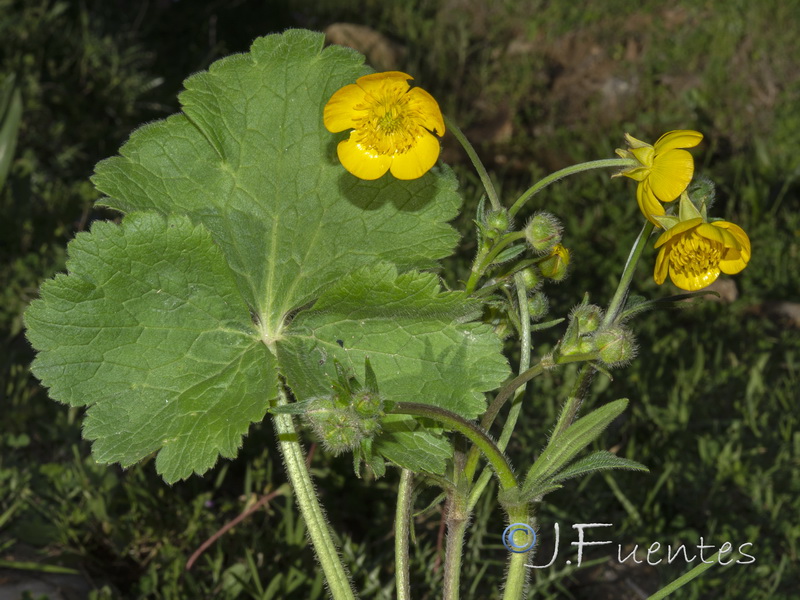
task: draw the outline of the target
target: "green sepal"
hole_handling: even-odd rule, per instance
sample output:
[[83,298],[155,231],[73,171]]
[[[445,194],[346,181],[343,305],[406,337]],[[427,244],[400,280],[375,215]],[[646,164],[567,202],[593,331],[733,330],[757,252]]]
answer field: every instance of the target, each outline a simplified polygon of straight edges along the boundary
[[681,222],[697,218],[705,220],[703,216],[689,197],[688,193],[685,191],[680,195],[679,206],[679,219]]
[[669,230],[680,222],[679,218],[673,215],[659,215],[661,216],[652,215],[653,219],[655,219],[664,230]]

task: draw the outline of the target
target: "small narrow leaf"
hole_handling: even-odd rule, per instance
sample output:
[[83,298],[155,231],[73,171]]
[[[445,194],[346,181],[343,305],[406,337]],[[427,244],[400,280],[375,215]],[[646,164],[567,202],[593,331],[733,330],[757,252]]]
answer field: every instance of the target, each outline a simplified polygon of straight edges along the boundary
[[573,423],[562,435],[552,438],[545,450],[537,459],[529,471],[523,486],[523,496],[530,497],[530,490],[534,490],[540,483],[548,480],[562,469],[584,448],[597,438],[604,429],[620,414],[624,411],[628,403],[627,399],[620,399],[597,409]]
[[553,477],[550,481],[555,483],[594,472],[611,469],[625,469],[649,472],[649,469],[644,465],[635,461],[619,457],[608,451],[599,451],[588,456],[573,463]]
[[492,264],[501,264],[508,261],[512,260],[522,254],[527,249],[527,245],[516,245],[505,249],[499,253],[497,257],[493,260]]

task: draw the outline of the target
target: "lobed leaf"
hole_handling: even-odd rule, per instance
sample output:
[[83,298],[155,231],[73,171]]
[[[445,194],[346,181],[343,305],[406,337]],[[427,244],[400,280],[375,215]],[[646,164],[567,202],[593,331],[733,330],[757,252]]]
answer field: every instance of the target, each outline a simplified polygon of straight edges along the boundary
[[142,210],[184,214],[207,226],[235,273],[243,296],[258,316],[268,337],[279,337],[291,312],[315,299],[322,289],[353,269],[378,260],[390,260],[402,269],[435,267],[436,260],[450,254],[459,236],[446,222],[455,217],[461,203],[454,174],[444,166],[415,181],[401,182],[388,175],[372,183],[359,180],[343,170],[336,157],[336,138],[326,130],[322,122],[323,106],[336,90],[368,72],[360,54],[334,45],[323,50],[324,35],[305,31],[290,31],[256,40],[248,54],[232,56],[214,63],[208,71],[189,78],[180,97],[184,113],[139,129],[120,150],[121,155],[99,163],[93,180],[99,190],[109,196],[100,202],[121,211]]
[[262,420],[276,384],[275,361],[262,342],[226,262],[203,225],[193,225],[186,217],[130,214],[121,226],[98,221],[89,233],[79,234],[69,247],[68,275],[60,275],[41,286],[41,298],[33,302],[24,316],[30,342],[40,351],[31,368],[56,400],[75,406],[88,406],[84,429],[85,437],[94,441],[93,450],[96,460],[129,466],[158,450],[157,469],[169,483],[209,469],[219,456],[234,457],[251,422]]

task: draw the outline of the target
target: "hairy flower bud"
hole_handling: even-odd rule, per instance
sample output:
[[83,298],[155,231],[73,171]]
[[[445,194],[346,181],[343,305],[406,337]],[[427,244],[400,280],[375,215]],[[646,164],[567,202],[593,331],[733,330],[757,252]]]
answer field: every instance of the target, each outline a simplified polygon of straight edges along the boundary
[[552,251],[557,244],[559,244],[562,238],[562,228],[560,223],[557,218],[546,212],[536,214],[532,217],[525,229],[525,235],[528,242],[537,253],[544,254]]
[[574,309],[570,318],[577,322],[579,335],[583,335],[591,333],[597,330],[603,318],[603,311],[599,306],[591,304],[581,304]]
[[531,320],[536,321],[540,320],[549,312],[549,302],[545,294],[541,292],[537,292],[528,299],[528,309]]
[[593,338],[594,346],[599,355],[599,357],[607,366],[620,366],[625,364],[635,357],[637,349],[635,339],[631,331],[624,327],[614,327],[598,332]]
[[344,397],[339,393],[312,399],[311,406],[304,416],[305,420],[323,444],[326,449],[336,455],[355,449],[364,439],[372,437],[381,430],[380,419],[384,415],[383,408],[384,402],[380,395],[362,390],[349,397]]
[[570,258],[569,250],[560,244],[556,244],[553,248],[551,254],[539,263],[539,270],[543,276],[558,282],[563,280],[566,276]]
[[540,275],[535,267],[529,267],[519,271],[519,274],[523,285],[526,291],[536,290],[541,285],[542,279]]
[[506,209],[501,209],[501,210],[489,212],[486,216],[486,223],[489,228],[496,230],[500,232],[504,232],[508,230],[510,223],[510,218]]

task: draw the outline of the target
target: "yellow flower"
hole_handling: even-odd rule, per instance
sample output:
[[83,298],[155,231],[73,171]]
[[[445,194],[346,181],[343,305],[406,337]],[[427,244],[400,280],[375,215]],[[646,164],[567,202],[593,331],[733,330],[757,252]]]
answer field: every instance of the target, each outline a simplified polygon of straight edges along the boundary
[[565,278],[570,260],[570,251],[558,242],[552,249],[549,255],[539,263],[539,270],[543,276],[556,281],[561,281]]
[[335,92],[324,108],[323,120],[326,128],[333,133],[353,129],[348,139],[338,143],[337,152],[342,165],[355,176],[367,180],[380,179],[389,169],[396,178],[405,180],[420,178],[434,165],[439,156],[440,144],[434,133],[441,137],[446,132],[442,114],[436,100],[427,92],[419,88],[411,88],[406,81],[414,78],[402,72],[391,71],[364,76]]
[[635,159],[639,164],[616,174],[626,176],[639,182],[636,192],[637,201],[644,216],[658,227],[662,226],[652,217],[664,215],[665,211],[661,203],[674,201],[686,189],[692,178],[694,170],[693,158],[685,149],[698,145],[703,138],[700,132],[689,130],[675,130],[662,135],[653,146],[625,134],[629,148],[615,150],[620,157]]
[[655,264],[654,277],[657,284],[663,284],[668,272],[672,282],[681,289],[693,291],[706,287],[715,281],[721,272],[728,274],[736,274],[743,270],[749,261],[751,254],[750,240],[744,231],[737,225],[724,221],[705,223],[702,218],[698,217],[679,222],[663,233],[655,243],[655,248],[660,248]]

